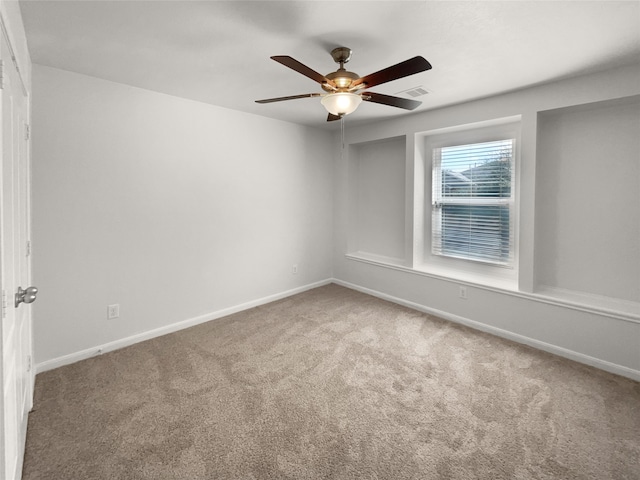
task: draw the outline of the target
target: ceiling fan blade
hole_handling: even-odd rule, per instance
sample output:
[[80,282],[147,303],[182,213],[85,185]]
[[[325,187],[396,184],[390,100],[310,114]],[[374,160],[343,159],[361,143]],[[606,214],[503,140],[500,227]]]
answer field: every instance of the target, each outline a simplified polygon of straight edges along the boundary
[[257,100],[254,102],[262,104],[290,100],[305,98],[309,98],[323,96],[319,93],[310,93],[309,94],[305,94],[290,96],[273,98],[267,99]]
[[327,118],[327,122],[339,120],[343,117],[329,113]]
[[358,79],[353,82],[352,87],[362,85],[367,88],[408,76],[428,70],[432,68],[431,64],[427,60],[420,56],[417,56],[410,59],[392,66]]
[[289,56],[272,56],[271,58],[276,61],[296,71],[321,84],[327,84],[334,85],[334,83],[323,75],[317,72]]
[[382,104],[392,106],[409,110],[413,110],[419,106],[420,106],[422,102],[415,100],[407,99],[399,97],[391,96],[368,91],[361,94],[363,100],[369,102]]

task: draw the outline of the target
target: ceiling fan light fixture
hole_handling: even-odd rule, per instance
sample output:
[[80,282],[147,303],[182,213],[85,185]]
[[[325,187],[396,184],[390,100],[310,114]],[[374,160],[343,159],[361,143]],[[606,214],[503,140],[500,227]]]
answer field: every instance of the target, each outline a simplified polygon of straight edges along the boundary
[[265,99],[255,101],[262,104],[297,99],[316,97],[322,97],[321,102],[329,114],[326,121],[332,122],[354,112],[362,101],[365,101],[410,110],[416,109],[422,102],[415,100],[372,92],[368,88],[432,69],[431,64],[420,55],[368,75],[361,77],[356,73],[346,70],[343,66],[350,60],[351,50],[346,47],[337,47],[331,53],[334,61],[340,65],[336,71],[323,75],[287,55],[274,56],[270,58],[318,83],[327,94],[312,93]]
[[347,115],[355,111],[362,101],[361,96],[353,93],[345,92],[339,92],[326,95],[322,98],[321,102],[328,112],[334,115],[340,116]]

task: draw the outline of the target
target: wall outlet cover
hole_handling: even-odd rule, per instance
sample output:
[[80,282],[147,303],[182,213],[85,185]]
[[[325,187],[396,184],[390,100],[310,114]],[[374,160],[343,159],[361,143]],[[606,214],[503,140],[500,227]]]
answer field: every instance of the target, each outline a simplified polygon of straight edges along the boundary
[[111,304],[113,305],[108,305],[107,312],[108,319],[114,319],[119,317],[119,304]]

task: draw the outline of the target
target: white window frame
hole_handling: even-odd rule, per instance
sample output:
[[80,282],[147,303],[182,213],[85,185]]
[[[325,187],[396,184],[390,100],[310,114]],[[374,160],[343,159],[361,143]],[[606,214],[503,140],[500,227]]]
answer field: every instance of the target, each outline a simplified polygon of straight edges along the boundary
[[[415,269],[443,277],[512,289],[517,287],[518,263],[519,200],[520,140],[520,121],[511,119],[497,120],[484,123],[430,132],[426,132],[422,135],[424,139],[423,170],[424,178],[422,182],[423,187],[421,223],[423,227],[418,244],[420,252],[414,264]],[[510,207],[512,246],[512,261],[507,269],[503,266],[474,260],[437,255],[432,252],[433,212],[432,200],[433,196],[433,149],[459,145],[465,145],[505,139],[514,139],[512,171],[512,199]]]
[[[468,144],[459,144],[443,147],[436,147],[432,149],[432,225],[431,230],[432,254],[489,264],[509,268],[513,268],[514,251],[513,234],[514,228],[514,207],[515,191],[511,186],[514,182],[515,173],[514,154],[516,147],[516,138],[497,138],[486,142],[475,142]],[[503,143],[500,147],[492,147],[506,149],[508,144],[509,158],[509,196],[481,196],[468,194],[454,195],[444,194],[443,176],[445,171],[442,166],[444,154],[447,149],[465,147],[465,150],[456,150],[460,152],[467,152],[475,148],[498,143]],[[507,244],[508,250],[506,258],[501,254],[499,258],[496,254],[487,249],[489,245],[486,238],[476,242],[476,248],[469,248],[466,252],[459,249],[447,249],[445,242],[445,221],[444,212],[446,207],[498,207],[508,212],[508,222],[507,226],[508,234]],[[452,222],[461,225],[467,225],[468,217],[453,215]],[[453,161],[459,166],[468,167],[469,158],[465,155],[464,160],[458,159]],[[495,228],[490,224],[485,223],[480,227],[487,232],[487,228]],[[504,229],[502,225],[495,233],[502,233]],[[466,180],[464,176],[458,174],[459,178]],[[500,249],[505,248],[500,240]],[[479,253],[484,250],[485,256]]]

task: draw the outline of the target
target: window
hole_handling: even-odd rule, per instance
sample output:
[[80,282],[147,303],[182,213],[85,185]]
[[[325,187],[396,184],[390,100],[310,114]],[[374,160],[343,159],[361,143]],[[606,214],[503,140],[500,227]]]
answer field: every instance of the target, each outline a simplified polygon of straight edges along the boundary
[[422,275],[509,290],[518,290],[520,280],[519,233],[521,115],[515,115],[416,132],[411,146],[410,135],[351,144],[349,150],[348,176],[349,188],[348,235],[348,258],[409,271]]
[[434,255],[457,258],[512,268],[514,261],[514,157],[515,139],[509,138],[477,143],[439,147],[433,149],[432,192],[432,235],[431,250]]

